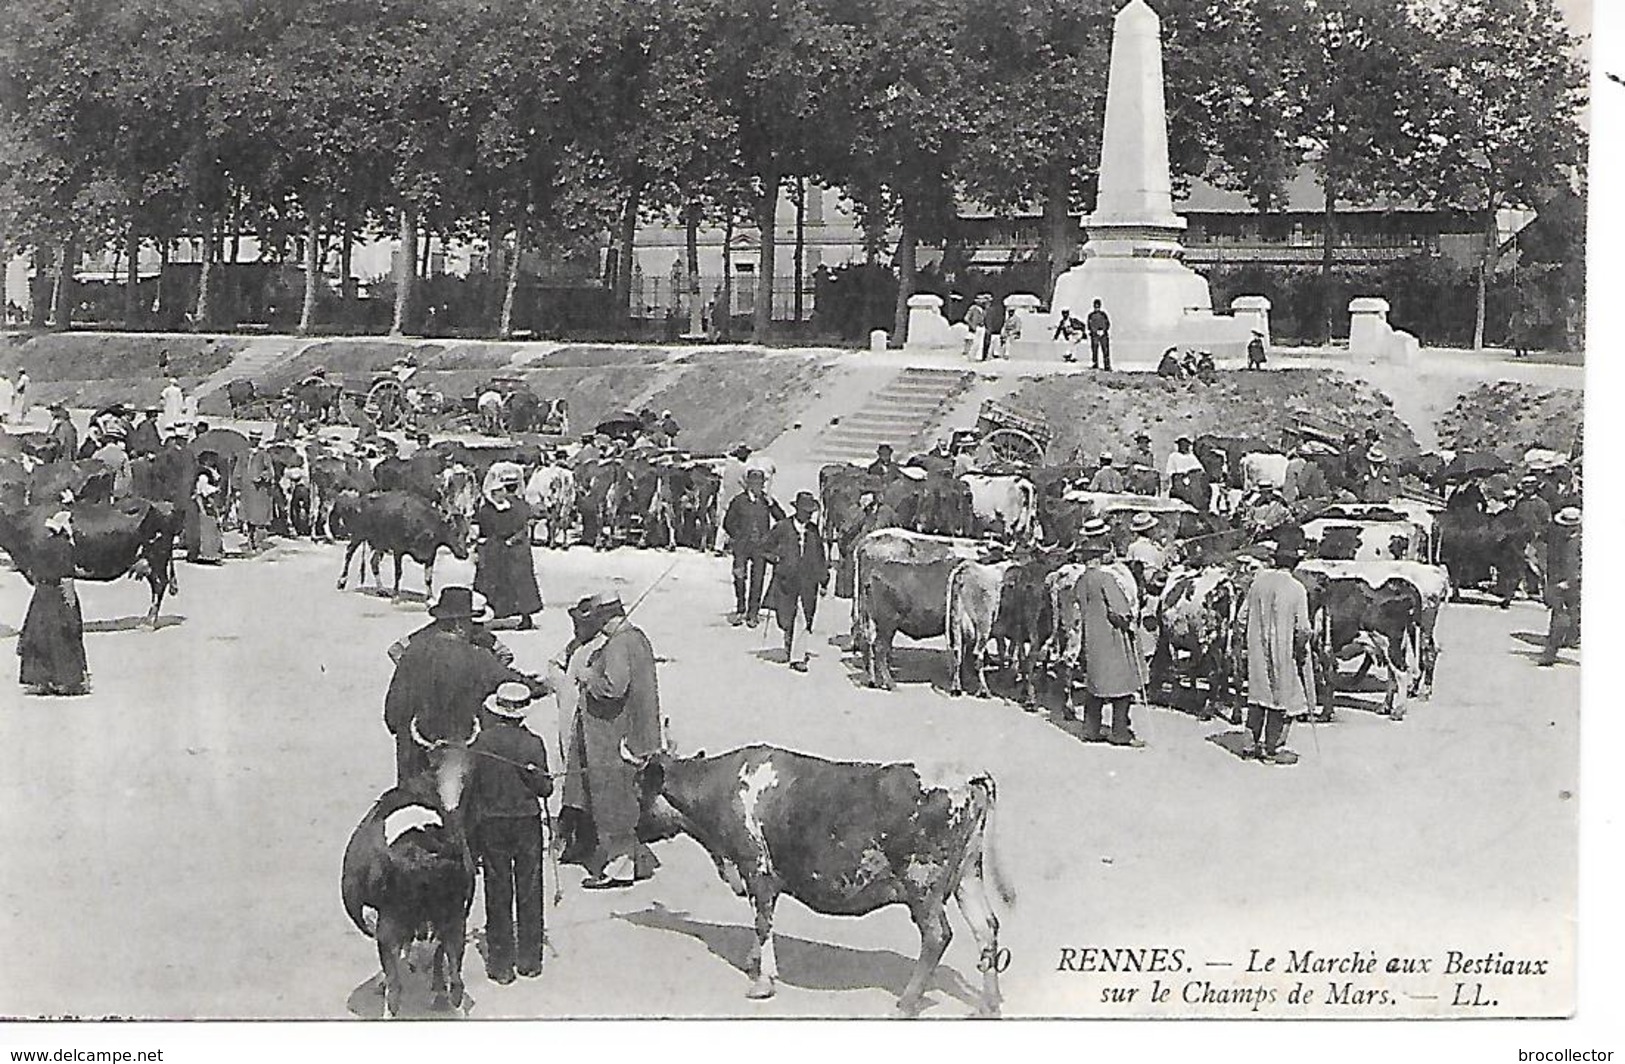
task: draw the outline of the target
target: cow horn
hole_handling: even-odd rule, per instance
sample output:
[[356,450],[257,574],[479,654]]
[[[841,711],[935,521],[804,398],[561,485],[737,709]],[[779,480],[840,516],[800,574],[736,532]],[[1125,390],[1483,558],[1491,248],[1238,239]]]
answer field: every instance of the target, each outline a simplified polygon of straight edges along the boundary
[[471,730],[465,745],[472,746],[480,734],[481,726],[477,716],[471,720]]
[[435,749],[440,743],[431,743],[423,737],[418,727],[418,723],[415,716],[410,723],[410,734],[413,740],[419,745],[426,749]]
[[629,765],[636,766],[640,763],[638,760],[631,752],[624,737],[619,741],[619,754],[622,760]]

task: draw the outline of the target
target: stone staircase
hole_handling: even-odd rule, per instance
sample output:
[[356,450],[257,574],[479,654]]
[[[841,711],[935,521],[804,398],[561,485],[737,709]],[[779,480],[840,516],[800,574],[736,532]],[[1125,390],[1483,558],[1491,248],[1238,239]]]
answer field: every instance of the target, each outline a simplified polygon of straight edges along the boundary
[[291,360],[316,340],[277,338],[269,338],[251,343],[236,355],[230,363],[201,382],[195,391],[199,401],[224,388],[230,381],[245,378],[261,384],[268,373]]
[[891,443],[899,461],[925,445],[924,434],[953,400],[973,379],[973,374],[955,370],[908,368],[871,396],[862,408],[827,428],[813,448],[811,457],[818,462],[849,462],[872,459],[879,443]]

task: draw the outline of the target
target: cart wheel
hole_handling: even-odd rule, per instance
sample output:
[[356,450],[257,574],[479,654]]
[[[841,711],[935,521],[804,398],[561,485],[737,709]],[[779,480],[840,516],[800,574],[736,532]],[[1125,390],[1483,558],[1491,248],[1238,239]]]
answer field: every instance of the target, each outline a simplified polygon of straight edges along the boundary
[[1034,437],[1018,429],[1000,428],[989,434],[985,442],[995,457],[1002,462],[1032,466],[1039,465],[1043,457],[1043,448]]
[[404,393],[400,382],[393,380],[380,380],[373,385],[367,396],[367,405],[369,412],[380,429],[388,430],[399,427],[404,417]]

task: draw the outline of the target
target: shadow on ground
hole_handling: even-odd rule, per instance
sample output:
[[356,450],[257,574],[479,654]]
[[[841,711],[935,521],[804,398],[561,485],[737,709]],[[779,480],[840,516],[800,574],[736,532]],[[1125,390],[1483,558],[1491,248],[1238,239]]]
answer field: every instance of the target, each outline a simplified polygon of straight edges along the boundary
[[[474,999],[465,988],[462,1008],[435,1008],[432,985],[434,946],[428,942],[415,942],[408,952],[399,1019],[462,1019],[474,1008]],[[346,1008],[352,1015],[365,1019],[385,1019],[385,999],[383,973],[379,971],[357,986],[347,998]],[[465,955],[464,974],[466,982],[471,972],[479,971],[479,957],[473,949]]]
[[[106,633],[145,630],[149,629],[146,614],[122,618],[88,621],[84,623],[83,629],[85,633]],[[181,624],[186,618],[181,615],[160,615],[153,630],[160,630]]]
[[[780,981],[786,985],[816,991],[878,989],[900,998],[915,968],[916,960],[888,950],[864,950],[809,941],[780,933],[774,936]],[[620,919],[637,926],[678,933],[697,939],[718,957],[743,974],[752,975],[751,961],[757,938],[753,927],[705,923],[688,918],[688,914],[655,905],[648,909],[619,915]],[[974,1009],[980,997],[955,970],[941,964],[926,989],[938,991]],[[740,999],[744,1002],[744,984],[740,986]],[[934,1003],[927,997],[925,1007]]]

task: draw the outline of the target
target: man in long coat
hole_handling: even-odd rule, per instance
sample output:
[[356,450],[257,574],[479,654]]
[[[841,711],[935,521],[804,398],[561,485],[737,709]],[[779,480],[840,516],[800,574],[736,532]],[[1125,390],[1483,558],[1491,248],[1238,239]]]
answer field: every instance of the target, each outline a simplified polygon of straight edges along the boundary
[[53,418],[50,435],[54,443],[53,460],[71,461],[77,457],[79,446],[78,432],[65,405],[53,404],[50,409]]
[[1271,764],[1293,764],[1298,756],[1284,747],[1289,720],[1307,717],[1316,703],[1315,683],[1309,655],[1311,629],[1306,589],[1291,572],[1302,558],[1302,549],[1296,545],[1282,545],[1276,549],[1271,567],[1256,574],[1237,614],[1236,627],[1247,654],[1248,690],[1247,725],[1252,737],[1247,753]]
[[[1114,745],[1139,747],[1145,744],[1133,734],[1130,714],[1134,696],[1143,689],[1145,664],[1135,637],[1136,608],[1122,582],[1106,567],[1116,558],[1104,529],[1086,528],[1088,560],[1075,590],[1081,617],[1085,679],[1084,740],[1093,742],[1108,741]],[[1109,733],[1103,733],[1103,707],[1108,704],[1113,708]]]
[[1551,613],[1548,632],[1542,653],[1537,663],[1543,666],[1556,665],[1562,646],[1579,646],[1581,617],[1582,511],[1579,506],[1567,506],[1560,509],[1554,517],[1547,541],[1548,557],[1545,592]]
[[616,593],[605,593],[579,601],[570,611],[581,644],[572,656],[569,669],[576,679],[579,697],[569,744],[564,805],[581,811],[574,819],[588,821],[596,841],[594,852],[586,860],[590,875],[581,883],[585,889],[623,888],[652,875],[658,861],[636,835],[641,807],[633,770],[621,756],[622,743],[634,757],[656,752],[663,745],[659,698],[653,650],[646,635],[628,621],[624,607]]
[[263,441],[263,433],[256,433],[250,438],[253,446],[244,465],[238,503],[240,519],[244,527],[250,550],[258,550],[261,544],[260,537],[271,522],[274,511],[274,490],[278,475],[271,455],[260,445]]
[[395,740],[398,783],[402,784],[428,767],[426,753],[412,735],[414,720],[425,739],[460,738],[468,736],[486,699],[504,682],[524,682],[538,695],[550,689],[544,680],[529,678],[503,663],[493,651],[475,643],[481,611],[470,588],[444,587],[429,612],[435,623],[431,629],[413,634],[400,654],[385,700],[384,721]]
[[774,568],[769,594],[784,639],[787,662],[793,671],[807,672],[808,645],[819,596],[828,587],[829,575],[822,534],[814,518],[818,505],[817,498],[808,491],[798,493],[793,503],[793,516],[778,523],[772,531],[767,548],[767,555]]

